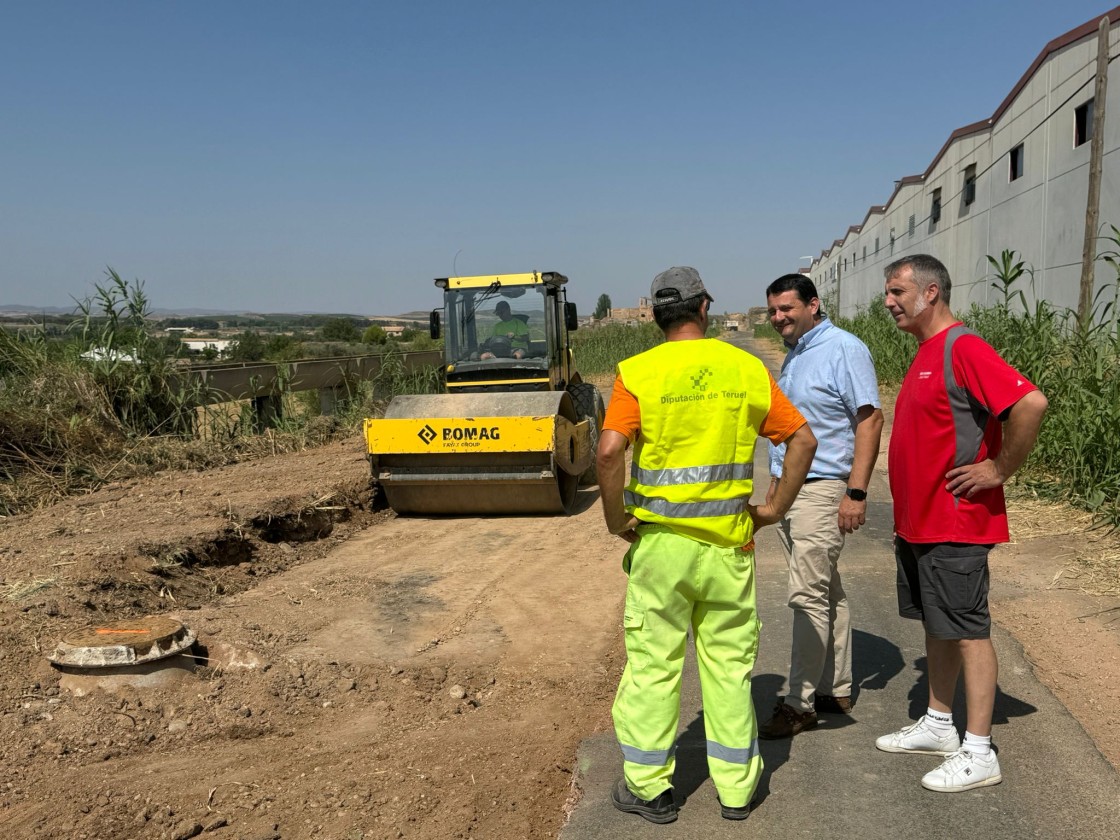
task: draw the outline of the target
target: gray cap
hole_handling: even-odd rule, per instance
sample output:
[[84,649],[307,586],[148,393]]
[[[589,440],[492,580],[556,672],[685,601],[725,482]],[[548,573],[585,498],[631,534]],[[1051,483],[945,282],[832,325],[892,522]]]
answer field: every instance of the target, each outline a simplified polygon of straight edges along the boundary
[[673,267],[662,272],[655,277],[651,286],[651,295],[654,307],[668,304],[672,304],[702,296],[707,297],[710,301],[715,300],[707,291],[697,270],[691,267]]

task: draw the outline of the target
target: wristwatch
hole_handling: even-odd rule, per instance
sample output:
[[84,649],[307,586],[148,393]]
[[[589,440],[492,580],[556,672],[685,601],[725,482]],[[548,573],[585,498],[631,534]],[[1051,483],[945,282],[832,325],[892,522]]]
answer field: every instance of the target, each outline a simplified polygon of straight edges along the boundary
[[845,494],[854,501],[861,502],[866,500],[867,494],[865,490],[857,489],[848,487]]

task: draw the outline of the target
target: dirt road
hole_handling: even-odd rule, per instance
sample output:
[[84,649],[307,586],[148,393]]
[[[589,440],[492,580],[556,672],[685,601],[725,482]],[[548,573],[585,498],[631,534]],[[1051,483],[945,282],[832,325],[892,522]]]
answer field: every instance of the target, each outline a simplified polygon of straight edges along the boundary
[[[0,626],[3,713],[0,717],[0,828],[7,837],[81,838],[204,837],[453,837],[522,838],[555,836],[562,823],[577,743],[603,725],[621,662],[616,627],[624,578],[617,571],[621,543],[603,533],[593,491],[581,491],[579,515],[568,518],[499,518],[483,520],[408,520],[365,511],[366,465],[353,447],[328,447],[313,453],[117,487],[3,524]],[[197,632],[205,656],[196,670],[158,686],[74,696],[43,657],[72,628],[148,613],[175,614]]]

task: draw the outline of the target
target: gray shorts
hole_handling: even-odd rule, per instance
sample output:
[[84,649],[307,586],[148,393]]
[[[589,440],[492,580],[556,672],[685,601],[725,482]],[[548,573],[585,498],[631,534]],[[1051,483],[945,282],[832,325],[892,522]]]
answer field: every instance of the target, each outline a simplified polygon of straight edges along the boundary
[[988,558],[992,545],[955,543],[911,543],[896,535],[895,544],[899,613],[901,617],[921,620],[929,637],[946,640],[985,639],[990,637],[991,623],[988,604],[989,581]]

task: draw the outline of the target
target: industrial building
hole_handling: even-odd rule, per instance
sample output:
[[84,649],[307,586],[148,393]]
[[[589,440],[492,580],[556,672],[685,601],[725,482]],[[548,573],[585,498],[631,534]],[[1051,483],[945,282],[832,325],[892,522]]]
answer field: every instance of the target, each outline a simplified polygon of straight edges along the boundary
[[[973,303],[994,303],[996,292],[990,288],[988,255],[998,256],[1004,249],[1014,250],[1034,272],[1033,281],[1021,285],[1028,300],[1045,299],[1057,307],[1077,310],[1080,286],[1094,116],[1100,15],[1048,43],[990,117],[954,130],[922,174],[901,177],[885,204],[869,208],[861,222],[852,226],[813,261],[808,272],[823,295],[838,300],[840,315],[851,316],[883,294],[883,268],[898,257],[928,252],[945,263],[954,282],[953,307],[960,312]],[[1120,225],[1120,79],[1112,78],[1105,95],[1104,139],[1097,232],[1108,235],[1111,225]],[[1108,34],[1109,58],[1115,57],[1120,36],[1120,6],[1106,13],[1111,25]],[[1103,261],[1096,262],[1095,289],[1116,284],[1116,269]],[[1110,246],[1097,242],[1097,254]]]

